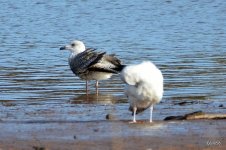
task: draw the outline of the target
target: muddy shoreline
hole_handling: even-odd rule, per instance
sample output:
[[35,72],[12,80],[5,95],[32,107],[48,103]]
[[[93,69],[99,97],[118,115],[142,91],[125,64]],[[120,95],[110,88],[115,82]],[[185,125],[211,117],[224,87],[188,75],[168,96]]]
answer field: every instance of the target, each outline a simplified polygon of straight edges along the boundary
[[[60,101],[57,103],[44,102],[34,103],[33,101],[24,103],[3,102],[0,106],[1,110],[0,127],[0,150],[20,150],[29,149],[33,150],[80,149],[93,149],[106,150],[111,149],[124,150],[128,149],[132,150],[141,149],[147,150],[162,149],[224,149],[226,146],[226,119],[201,119],[183,120],[192,116],[190,113],[197,112],[198,118],[208,115],[212,117],[215,114],[225,115],[225,101],[219,101],[187,101],[164,101],[154,107],[153,118],[154,122],[149,124],[148,120],[149,112],[147,111],[137,116],[138,123],[134,124],[130,124],[131,114],[128,110],[128,103],[108,103],[109,101],[93,101],[93,103],[83,104],[65,103],[65,101]],[[169,116],[173,120],[162,121]]]
[[7,122],[1,121],[0,148],[3,149],[42,149],[46,150],[55,149],[118,149],[183,149],[223,149],[226,145],[226,120],[195,120],[173,121],[156,121],[152,123],[143,120],[138,122],[137,124],[130,124],[129,120],[119,121],[121,120],[116,121],[102,120],[104,121],[66,122],[24,122]]

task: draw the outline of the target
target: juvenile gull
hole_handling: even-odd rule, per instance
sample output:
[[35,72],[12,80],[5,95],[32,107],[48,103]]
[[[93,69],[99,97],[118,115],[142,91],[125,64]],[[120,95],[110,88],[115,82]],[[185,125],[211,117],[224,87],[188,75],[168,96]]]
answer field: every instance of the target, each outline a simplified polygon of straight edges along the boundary
[[88,92],[88,81],[91,80],[96,80],[96,92],[98,95],[98,81],[110,78],[113,74],[117,74],[122,70],[123,66],[118,58],[116,58],[114,54],[107,55],[106,52],[99,52],[95,49],[91,48],[86,49],[84,43],[81,41],[76,40],[71,43],[71,44],[61,47],[60,50],[69,50],[71,53],[68,60],[70,68],[74,74],[84,80],[86,80],[86,92]]
[[136,122],[136,114],[137,114],[145,110],[150,107],[150,122],[152,122],[152,117],[153,105],[157,103],[159,103],[163,96],[163,77],[161,72],[152,62],[148,61],[145,61],[141,63],[136,65],[130,65],[125,67],[122,71],[120,76],[122,80],[126,83],[124,91],[126,96],[128,97],[130,104],[129,110],[132,111],[133,119],[133,123]]

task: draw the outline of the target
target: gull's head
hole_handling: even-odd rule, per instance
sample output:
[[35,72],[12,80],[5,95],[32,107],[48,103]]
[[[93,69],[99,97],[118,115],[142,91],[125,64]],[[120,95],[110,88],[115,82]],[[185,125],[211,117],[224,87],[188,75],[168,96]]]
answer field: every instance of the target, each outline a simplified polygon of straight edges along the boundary
[[85,46],[83,42],[82,41],[74,40],[76,41],[72,41],[71,44],[61,47],[60,50],[68,50],[75,54],[78,54],[84,51],[85,51]]

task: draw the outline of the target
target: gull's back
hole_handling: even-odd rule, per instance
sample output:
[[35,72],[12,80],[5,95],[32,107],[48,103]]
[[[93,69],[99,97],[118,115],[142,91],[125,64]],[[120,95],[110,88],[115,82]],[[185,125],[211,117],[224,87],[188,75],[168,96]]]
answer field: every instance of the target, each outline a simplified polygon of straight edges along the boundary
[[130,111],[134,106],[137,107],[137,113],[141,112],[149,107],[153,104],[158,103],[162,99],[163,93],[163,77],[161,71],[152,63],[148,61],[145,61],[140,64],[136,65],[131,65],[126,67],[122,70],[121,75],[122,80],[126,83],[125,92],[125,93],[128,97],[130,102]]

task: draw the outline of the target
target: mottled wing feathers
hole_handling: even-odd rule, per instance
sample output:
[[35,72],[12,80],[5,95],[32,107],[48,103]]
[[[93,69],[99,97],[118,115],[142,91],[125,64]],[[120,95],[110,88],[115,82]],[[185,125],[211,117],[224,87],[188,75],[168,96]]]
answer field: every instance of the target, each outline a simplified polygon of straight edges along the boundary
[[106,52],[100,52],[96,51],[96,49],[89,48],[84,51],[85,52],[80,53],[71,60],[70,64],[72,71],[76,74],[81,74],[88,71],[106,72],[109,73],[118,73],[118,72],[121,68],[121,64],[120,60],[115,57],[113,56],[115,55],[106,55]]
[[93,49],[89,48],[90,49],[86,49],[84,52],[80,53],[76,56],[72,58],[71,57],[70,64],[71,70],[76,74],[85,73],[83,72],[87,71],[87,69],[95,63],[96,63],[102,58],[105,53],[106,52],[98,52],[94,51],[97,49]]
[[106,54],[97,62],[93,63],[93,65],[89,67],[89,69],[87,70],[93,71],[104,72],[108,73],[112,73],[117,74],[120,70],[119,68],[122,66],[120,60],[113,56],[113,54],[111,55],[106,55]]
[[116,57],[115,58],[115,54],[110,54],[112,55],[104,55],[104,60],[106,61],[110,64],[112,65],[108,68],[111,68],[116,71],[118,72],[122,71],[122,69],[126,66],[121,64],[123,63]]
[[90,68],[91,67],[100,61],[106,53],[107,52],[98,52],[94,51],[97,49],[87,49],[88,53],[84,55],[87,55],[86,60],[87,60],[89,65],[88,64],[86,68]]
[[91,67],[87,70],[90,71],[102,72],[109,73],[116,73],[114,74],[118,73],[118,72],[112,69],[108,68],[95,67]]
[[107,62],[111,63],[116,66],[121,65],[121,61],[116,57],[115,58],[115,54],[110,54],[112,55],[105,55],[105,57],[104,57],[106,61],[109,61]]

